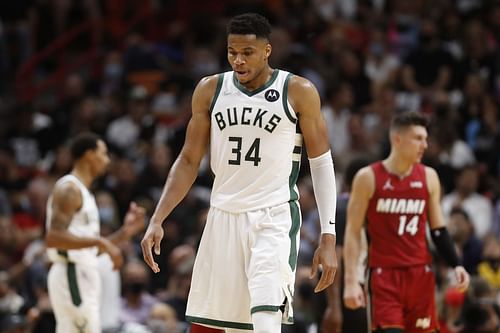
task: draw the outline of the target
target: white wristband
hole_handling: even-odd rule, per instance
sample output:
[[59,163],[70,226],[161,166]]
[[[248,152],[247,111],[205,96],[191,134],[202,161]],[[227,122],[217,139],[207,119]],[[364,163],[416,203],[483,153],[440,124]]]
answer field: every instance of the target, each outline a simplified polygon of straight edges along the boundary
[[320,219],[321,233],[336,234],[335,225],[336,202],[337,200],[335,175],[333,161],[330,150],[329,151],[317,157],[309,159],[313,188]]

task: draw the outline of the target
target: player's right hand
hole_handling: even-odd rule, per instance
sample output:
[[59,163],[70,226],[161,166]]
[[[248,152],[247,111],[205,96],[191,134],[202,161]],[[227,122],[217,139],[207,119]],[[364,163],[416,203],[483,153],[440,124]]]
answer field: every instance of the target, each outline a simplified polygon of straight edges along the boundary
[[366,307],[366,304],[364,292],[360,284],[358,283],[354,283],[350,284],[346,284],[343,297],[345,306],[350,309],[356,309],[362,307]]
[[160,244],[164,234],[163,227],[159,224],[153,223],[151,221],[141,242],[141,246],[144,260],[153,271],[153,272],[158,273],[160,270],[158,264],[154,261],[152,253],[152,249],[154,246],[154,251],[156,255],[160,255]]
[[119,247],[118,247],[109,240],[105,238],[100,238],[100,243],[99,247],[100,251],[107,253],[110,257],[112,261],[114,270],[117,270],[122,266],[123,262],[123,258],[122,253]]

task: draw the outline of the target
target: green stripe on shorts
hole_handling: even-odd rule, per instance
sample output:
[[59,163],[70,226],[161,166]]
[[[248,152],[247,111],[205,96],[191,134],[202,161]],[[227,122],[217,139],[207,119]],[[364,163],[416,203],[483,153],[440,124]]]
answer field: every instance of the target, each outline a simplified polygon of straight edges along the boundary
[[205,318],[189,316],[186,316],[186,320],[192,323],[194,323],[208,325],[217,327],[230,328],[246,330],[253,330],[253,325],[251,324],[235,322],[224,321],[216,320]]
[[291,201],[289,202],[291,218],[292,222],[291,227],[289,232],[290,242],[289,265],[294,272],[297,264],[297,257],[298,253],[297,246],[297,234],[300,228],[300,213],[297,201]]
[[70,292],[72,301],[75,306],[79,306],[82,302],[78,287],[77,277],[75,264],[71,262],[67,264],[67,275],[69,287]]
[[266,305],[262,305],[260,306],[256,306],[252,308],[251,309],[251,314],[258,312],[277,312],[280,310],[281,306]]

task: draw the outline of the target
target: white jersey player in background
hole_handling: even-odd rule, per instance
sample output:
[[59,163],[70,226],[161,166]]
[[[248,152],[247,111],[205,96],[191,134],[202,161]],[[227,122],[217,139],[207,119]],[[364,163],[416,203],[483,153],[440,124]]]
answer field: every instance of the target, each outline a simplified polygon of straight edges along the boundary
[[[281,332],[281,322],[288,323],[293,319],[292,302],[297,254],[299,241],[300,213],[296,183],[300,166],[302,147],[304,141],[309,158],[315,194],[320,216],[322,231],[321,239],[313,260],[311,274],[315,275],[321,264],[323,271],[315,290],[319,292],[332,284],[337,266],[335,252],[335,211],[336,195],[334,171],[326,127],[320,111],[320,101],[316,88],[306,79],[268,66],[268,59],[272,51],[268,40],[271,30],[269,22],[259,14],[244,14],[232,18],[227,27],[227,56],[233,71],[204,78],[198,83],[192,98],[192,117],[189,123],[184,146],[169,174],[161,197],[151,219],[142,243],[144,258],[153,271],[158,272],[159,268],[152,256],[152,247],[158,255],[163,234],[162,223],[186,194],[196,178],[200,162],[210,144],[211,167],[215,175],[210,209],[195,263],[186,314],[188,320],[196,324],[220,328],[227,331]],[[193,325],[193,332],[210,332],[197,326]]]
[[47,225],[46,243],[48,256],[52,263],[48,276],[48,292],[56,319],[56,333],[101,333],[100,306],[101,280],[98,269],[98,252],[106,252],[110,257],[116,270],[122,263],[122,256],[117,244],[128,239],[144,228],[145,210],[131,202],[122,227],[108,239],[100,237],[100,228],[99,215],[95,199],[89,189],[94,180],[104,173],[109,162],[106,144],[94,133],[82,133],[75,138],[70,146],[74,164],[72,172],[57,181],[47,204]]

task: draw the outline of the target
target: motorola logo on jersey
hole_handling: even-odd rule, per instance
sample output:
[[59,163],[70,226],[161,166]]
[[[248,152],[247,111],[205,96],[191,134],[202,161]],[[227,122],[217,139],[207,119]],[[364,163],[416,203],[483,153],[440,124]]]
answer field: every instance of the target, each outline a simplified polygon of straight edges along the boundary
[[279,92],[278,91],[273,89],[270,89],[265,92],[265,96],[266,100],[270,102],[274,102],[278,100],[280,96]]

